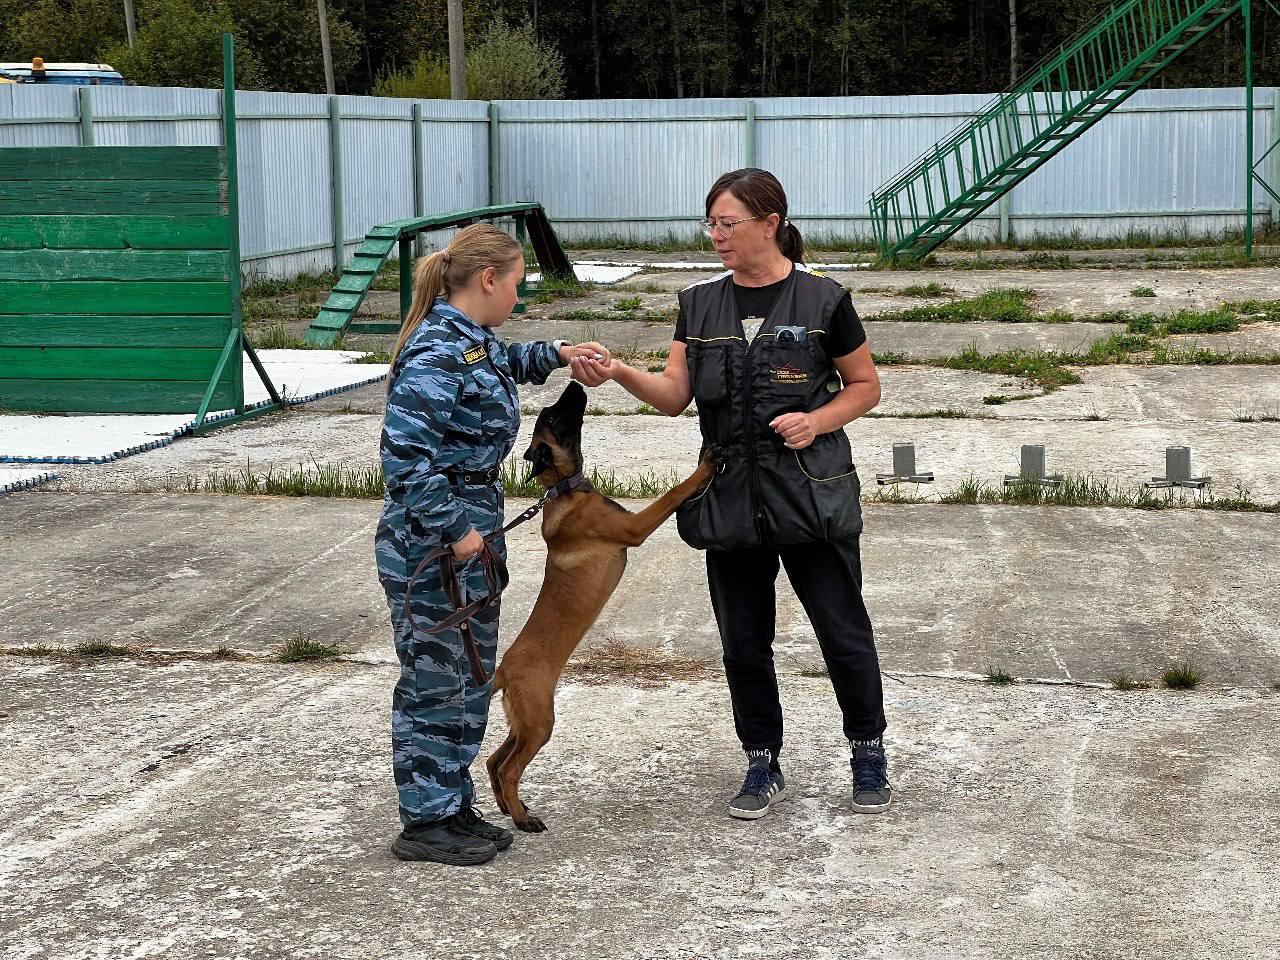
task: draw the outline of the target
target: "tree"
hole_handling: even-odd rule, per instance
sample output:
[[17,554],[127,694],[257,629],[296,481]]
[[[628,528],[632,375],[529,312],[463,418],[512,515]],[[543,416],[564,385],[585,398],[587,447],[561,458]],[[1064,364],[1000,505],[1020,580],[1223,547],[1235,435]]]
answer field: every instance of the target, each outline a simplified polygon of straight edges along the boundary
[[[153,0],[140,6],[137,42],[133,48],[121,45],[109,50],[107,55],[111,63],[132,82],[145,85],[212,87],[221,86],[223,80],[222,35],[225,31],[236,31],[226,2],[198,3],[193,0]],[[261,77],[261,67],[253,52],[242,43],[237,43],[236,85],[243,87],[258,87]]]

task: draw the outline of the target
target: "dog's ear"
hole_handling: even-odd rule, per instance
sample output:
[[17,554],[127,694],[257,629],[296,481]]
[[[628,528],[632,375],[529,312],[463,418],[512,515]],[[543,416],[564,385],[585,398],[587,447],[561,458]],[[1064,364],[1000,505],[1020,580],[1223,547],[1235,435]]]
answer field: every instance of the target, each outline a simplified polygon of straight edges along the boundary
[[554,456],[551,448],[546,442],[538,442],[530,451],[531,455],[529,458],[532,463],[531,473],[535,477],[554,466]]

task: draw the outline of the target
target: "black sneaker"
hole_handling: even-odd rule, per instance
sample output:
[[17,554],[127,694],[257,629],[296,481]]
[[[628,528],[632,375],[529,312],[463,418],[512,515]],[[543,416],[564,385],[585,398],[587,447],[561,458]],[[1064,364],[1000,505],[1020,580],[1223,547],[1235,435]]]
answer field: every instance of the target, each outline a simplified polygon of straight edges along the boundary
[[482,818],[479,810],[471,806],[465,806],[453,819],[456,828],[475,837],[491,842],[499,852],[512,846],[514,838],[513,832],[487,822]]
[[429,861],[453,865],[479,865],[493,860],[497,854],[497,848],[492,842],[463,831],[452,817],[433,824],[404,829],[391,845],[392,851],[399,859],[409,861]]
[[851,741],[854,754],[851,763],[854,781],[853,809],[858,813],[875,814],[887,811],[891,805],[892,791],[887,775],[887,759],[881,737],[873,740]]
[[748,750],[749,766],[741,791],[728,803],[731,817],[750,820],[759,819],[768,813],[771,803],[785,799],[787,791],[783,775],[770,769],[770,751],[766,750]]

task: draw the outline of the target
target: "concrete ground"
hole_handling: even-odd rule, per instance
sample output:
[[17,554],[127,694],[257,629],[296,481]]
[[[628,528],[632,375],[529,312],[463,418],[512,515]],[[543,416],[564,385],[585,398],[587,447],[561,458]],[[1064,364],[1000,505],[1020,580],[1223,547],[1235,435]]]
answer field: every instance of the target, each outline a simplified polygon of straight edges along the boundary
[[[729,820],[723,811],[742,774],[700,555],[682,546],[670,522],[631,554],[628,574],[571,663],[557,698],[557,734],[526,776],[525,792],[552,832],[526,838],[490,867],[455,871],[395,861],[386,848],[397,827],[387,751],[394,654],[370,548],[379,502],[185,493],[211,473],[375,465],[385,390],[377,384],[107,465],[57,468],[63,479],[0,502],[0,942],[5,960],[146,957],[736,958],[743,956],[949,960],[1258,958],[1280,956],[1280,883],[1274,877],[1280,674],[1280,596],[1273,583],[1280,531],[1275,514],[1210,511],[865,503],[864,588],[882,658],[895,808],[879,819],[850,813],[847,750],[813,633],[784,577],[779,581],[776,653],[788,726],[783,763],[796,797],[754,825]],[[915,366],[884,366],[882,408],[848,430],[868,496],[894,442],[912,441],[936,485],[902,491],[935,498],[971,476],[994,487],[1017,466],[1020,443],[1046,443],[1051,471],[1089,472],[1124,490],[1162,470],[1165,445],[1186,443],[1220,496],[1248,486],[1257,501],[1280,500],[1280,374],[1274,366],[1136,366],[1077,368],[1084,382],[1046,394],[1012,377]],[[999,285],[1035,288],[1039,310],[1173,309],[1274,294],[1276,271],[1119,269],[850,273],[849,285],[894,289],[854,294],[865,315],[922,302],[896,292],[933,279],[967,295]],[[633,414],[638,404],[611,385],[594,392],[583,444],[589,465],[624,476],[691,470],[699,444],[696,419]],[[1113,324],[893,324],[868,320],[873,347],[925,358],[964,349],[1071,349],[1120,329]],[[545,548],[533,523],[510,535],[512,582],[504,599],[503,644],[520,630],[540,586]],[[1279,325],[1259,324],[1168,345],[1280,353]],[[614,350],[665,349],[670,323],[611,320],[596,324]],[[294,636],[340,645],[342,658],[325,664],[278,664],[275,654]],[[1160,689],[1160,671],[1185,660],[1205,676],[1195,691]],[[515,337],[560,336],[569,324],[537,315],[504,328]],[[93,640],[127,645],[127,656],[97,661],[73,652]],[[559,396],[564,373],[520,396],[533,409]],[[671,293],[642,293],[643,311],[671,311]],[[603,310],[626,291],[600,288],[585,303]],[[494,710],[485,756],[505,733],[501,711]],[[1019,679],[1008,687],[979,682],[994,671]],[[961,419],[918,419],[941,408],[965,413]],[[1149,689],[1111,690],[1122,674]],[[1155,287],[1157,298],[1129,298],[1137,284]],[[992,394],[1029,398],[987,405]]]
[[[885,685],[896,799],[889,814],[872,818],[849,812],[849,771],[834,700],[825,679],[787,676],[783,684],[788,737],[782,758],[794,795],[760,822],[733,822],[723,808],[742,776],[724,688],[719,682],[684,681],[648,687],[567,683],[559,693],[557,734],[525,776],[524,793],[551,829],[523,836],[490,866],[463,869],[400,863],[386,849],[398,825],[386,756],[392,668],[351,664],[311,669],[249,664],[61,664],[8,660],[0,676],[7,747],[0,799],[0,930],[11,960],[114,957],[291,958],[681,958],[1053,958],[1270,958],[1280,949],[1274,796],[1280,785],[1275,692],[1127,693],[1045,686],[1002,688],[918,677]],[[485,754],[505,733],[495,710]]]

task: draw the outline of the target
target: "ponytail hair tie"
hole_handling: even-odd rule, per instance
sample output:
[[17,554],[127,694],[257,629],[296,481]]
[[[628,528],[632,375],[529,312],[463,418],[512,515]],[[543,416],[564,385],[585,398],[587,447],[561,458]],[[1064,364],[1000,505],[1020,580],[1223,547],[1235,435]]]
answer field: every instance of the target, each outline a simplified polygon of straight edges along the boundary
[[441,260],[443,264],[447,266],[451,264],[451,253],[447,250],[442,251]]

